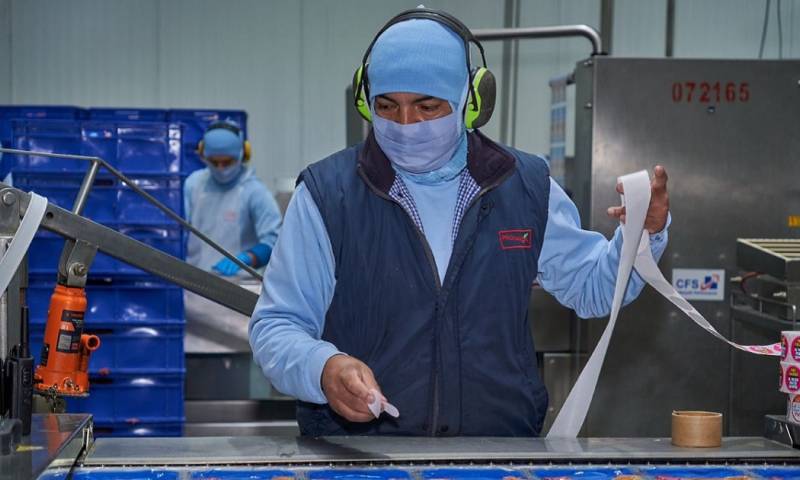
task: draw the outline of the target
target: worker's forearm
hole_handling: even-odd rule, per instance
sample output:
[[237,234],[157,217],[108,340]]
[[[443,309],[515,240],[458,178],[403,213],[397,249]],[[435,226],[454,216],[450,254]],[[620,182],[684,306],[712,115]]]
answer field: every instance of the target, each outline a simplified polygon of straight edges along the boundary
[[[621,230],[617,229],[610,242],[602,234],[581,229],[577,209],[561,189],[553,182],[551,190],[548,219],[543,246],[539,261],[539,283],[563,304],[575,310],[578,315],[584,318],[606,316],[610,311],[614,292],[622,242]],[[626,304],[636,298],[644,286],[644,282],[634,270],[625,297]],[[666,230],[651,236],[653,256],[657,259],[661,257],[667,242],[667,234]]]
[[252,324],[250,336],[254,357],[264,374],[279,391],[307,402],[323,404],[327,401],[321,389],[321,375],[325,364],[330,357],[340,352],[330,343],[315,339],[297,327],[296,323],[287,319],[275,317],[259,319]]
[[282,232],[273,252],[265,272],[262,292],[250,323],[250,341],[255,359],[269,380],[282,392],[310,402],[322,403],[326,401],[321,389],[320,378],[325,362],[338,351],[334,345],[321,340],[327,310],[332,299],[335,286],[334,270],[335,266],[329,238],[318,209],[302,183],[297,189],[287,210]]

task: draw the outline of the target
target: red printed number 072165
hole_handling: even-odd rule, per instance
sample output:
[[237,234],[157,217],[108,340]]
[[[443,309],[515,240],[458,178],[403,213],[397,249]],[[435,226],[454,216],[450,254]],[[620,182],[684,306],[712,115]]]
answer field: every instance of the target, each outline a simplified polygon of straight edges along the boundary
[[706,82],[685,81],[672,83],[672,100],[676,103],[732,103],[739,102],[744,103],[749,101],[750,97],[750,85],[746,82]]

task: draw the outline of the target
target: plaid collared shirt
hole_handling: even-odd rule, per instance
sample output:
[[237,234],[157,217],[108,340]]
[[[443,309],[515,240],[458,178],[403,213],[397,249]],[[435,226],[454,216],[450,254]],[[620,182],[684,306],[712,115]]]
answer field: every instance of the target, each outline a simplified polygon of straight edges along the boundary
[[[466,168],[460,176],[457,200],[454,213],[451,234],[451,243],[455,243],[458,233],[461,221],[468,207],[480,191],[480,187],[470,174]],[[424,228],[416,204],[405,183],[399,175],[397,175],[388,193],[390,197],[396,201],[403,207],[419,230],[424,233]]]

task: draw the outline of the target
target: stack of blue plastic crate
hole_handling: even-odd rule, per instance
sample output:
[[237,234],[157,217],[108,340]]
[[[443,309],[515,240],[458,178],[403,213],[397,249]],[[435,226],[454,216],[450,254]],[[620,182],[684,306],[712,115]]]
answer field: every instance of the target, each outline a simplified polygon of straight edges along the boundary
[[167,120],[183,125],[183,161],[182,170],[186,173],[190,173],[204,166],[196,151],[197,144],[202,138],[203,134],[208,126],[214,123],[225,120],[231,120],[237,123],[247,138],[247,112],[236,110],[207,110],[173,109],[167,112]]
[[[91,266],[87,292],[89,305],[86,317],[86,331],[101,336],[101,347],[93,354],[90,364],[91,393],[89,397],[68,400],[68,411],[90,412],[94,415],[96,435],[180,435],[182,431],[184,366],[183,345],[184,314],[181,289],[120,261],[99,253]],[[0,108],[0,139],[3,145],[21,149],[100,156],[130,177],[142,188],[178,213],[183,213],[182,184],[188,173],[202,166],[194,151],[205,127],[215,121],[229,117],[245,125],[245,112],[139,109],[80,109],[72,107],[41,107],[13,106]],[[175,223],[120,181],[101,170],[95,182],[83,215],[179,258],[184,256],[183,232]],[[70,209],[89,164],[81,161],[7,155],[3,159],[2,175],[12,172],[14,185],[24,190],[33,190],[62,207]],[[30,282],[28,301],[30,306],[32,351],[39,356],[49,300],[55,283],[57,263],[64,241],[54,234],[40,231],[29,252]]]

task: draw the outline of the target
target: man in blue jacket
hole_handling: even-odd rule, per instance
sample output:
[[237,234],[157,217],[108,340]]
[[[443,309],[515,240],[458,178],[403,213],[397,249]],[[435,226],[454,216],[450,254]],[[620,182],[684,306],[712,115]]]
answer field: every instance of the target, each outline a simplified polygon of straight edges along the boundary
[[[544,159],[494,143],[474,128],[487,119],[474,115],[486,87],[468,65],[469,30],[448,14],[419,9],[391,19],[368,50],[356,84],[364,116],[374,123],[366,141],[312,165],[302,172],[265,277],[264,289],[250,323],[250,340],[256,361],[276,388],[299,399],[297,419],[304,435],[364,434],[538,436],[547,408],[547,393],[538,374],[527,314],[531,286],[535,279],[558,300],[585,318],[609,314],[622,242],[619,228],[610,242],[599,233],[582,230],[575,206],[550,176]],[[647,219],[654,255],[660,256],[667,243],[668,204],[665,169],[656,166],[651,205]],[[385,414],[375,417],[368,406],[387,400],[400,409],[398,419]],[[632,302],[644,285],[634,272],[624,300]],[[608,214],[622,219],[624,210],[615,206]]]

